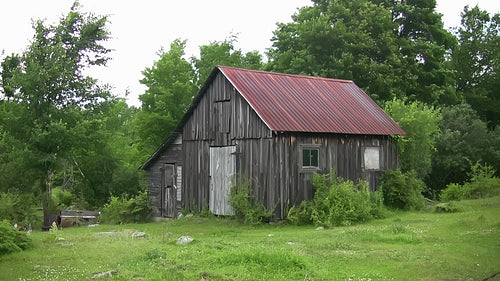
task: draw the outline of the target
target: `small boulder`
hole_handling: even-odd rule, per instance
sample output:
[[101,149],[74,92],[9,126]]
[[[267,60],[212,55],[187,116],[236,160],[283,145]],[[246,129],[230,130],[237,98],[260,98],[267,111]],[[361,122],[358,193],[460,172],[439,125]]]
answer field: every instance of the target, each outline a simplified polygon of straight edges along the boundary
[[106,278],[114,276],[112,275],[116,275],[119,273],[115,270],[111,270],[109,271],[97,273],[94,273],[91,278],[93,279],[98,278]]
[[131,234],[131,237],[134,238],[143,238],[147,236],[148,235],[144,232],[135,232]]
[[195,240],[192,237],[188,236],[182,236],[177,240],[177,244],[187,244],[192,242]]
[[315,231],[324,230],[324,227],[320,226],[321,227],[318,227],[314,230],[317,230]]

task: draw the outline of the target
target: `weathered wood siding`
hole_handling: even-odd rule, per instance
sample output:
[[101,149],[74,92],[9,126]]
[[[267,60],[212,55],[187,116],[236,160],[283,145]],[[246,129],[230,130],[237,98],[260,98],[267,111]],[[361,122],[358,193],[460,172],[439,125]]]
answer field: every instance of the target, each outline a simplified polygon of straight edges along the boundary
[[[146,170],[147,174],[148,188],[148,196],[151,202],[152,207],[154,216],[160,217],[162,214],[161,206],[162,208],[162,187],[162,169],[165,164],[175,164],[178,168],[182,167],[182,162],[181,155],[182,145],[179,143],[170,145],[168,149],[163,152],[161,156],[156,159]],[[177,176],[177,181],[180,182],[181,180],[181,176],[179,173]],[[179,189],[182,186],[178,186]]]
[[[238,166],[237,172],[250,178],[253,184],[256,198],[269,209],[275,209],[276,217],[281,219],[285,217],[288,210],[292,205],[298,205],[304,200],[310,200],[313,196],[313,191],[310,181],[314,172],[325,174],[335,169],[338,176],[355,181],[362,179],[368,181],[373,191],[378,184],[381,171],[398,167],[396,151],[388,136],[341,135],[331,134],[277,134],[271,139],[264,138],[260,139],[237,140]],[[316,145],[319,150],[319,169],[302,169],[301,156],[301,147],[309,145]],[[379,151],[379,159],[380,169],[376,171],[369,171],[364,169],[362,152],[364,147],[377,147]]]
[[[210,189],[210,147],[219,147],[236,146],[236,173],[250,178],[254,189],[256,198],[269,209],[275,209],[276,218],[283,219],[289,208],[313,197],[313,192],[310,182],[313,172],[327,173],[334,168],[339,176],[352,180],[363,179],[368,181],[373,190],[377,185],[379,176],[382,170],[398,167],[396,151],[388,136],[288,133],[272,132],[264,123],[246,101],[220,72],[208,87],[194,109],[190,118],[183,127],[183,145],[182,149],[183,167],[183,187],[182,191],[183,203],[186,208],[201,210],[209,207]],[[313,145],[319,149],[319,170],[303,169],[301,161],[302,146]],[[363,152],[365,147],[378,147],[380,170],[372,171],[364,170]]]
[[[302,201],[312,199],[313,192],[310,180],[314,172],[326,174],[334,169],[339,177],[355,181],[362,179],[368,181],[373,191],[378,184],[381,171],[398,167],[396,150],[387,136],[344,135],[326,134],[310,135],[306,134],[280,134],[275,136],[273,143],[272,166],[275,170],[275,180],[274,185],[280,188],[279,196],[273,204],[278,205],[276,214],[280,218],[284,217],[290,206],[297,205]],[[319,151],[319,170],[302,170],[301,155],[301,146],[318,145]],[[370,171],[364,169],[362,151],[364,147],[379,147],[380,170]]]
[[[209,207],[210,169],[210,147],[224,147],[237,145],[240,140],[252,139],[257,140],[266,139],[271,140],[272,133],[243,98],[223,75],[219,73],[207,88],[183,128],[183,149],[182,153],[183,163],[183,204],[186,208],[201,210]],[[240,162],[238,148],[236,148],[236,170]]]

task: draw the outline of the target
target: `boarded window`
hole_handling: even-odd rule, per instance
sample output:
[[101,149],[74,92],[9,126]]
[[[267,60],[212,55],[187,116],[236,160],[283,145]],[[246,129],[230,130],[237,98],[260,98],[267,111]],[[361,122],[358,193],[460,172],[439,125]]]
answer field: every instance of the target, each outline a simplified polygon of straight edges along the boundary
[[363,163],[364,165],[364,170],[367,171],[376,171],[380,170],[380,151],[379,147],[364,147],[363,157],[364,159]]
[[306,147],[302,149],[302,167],[305,168],[319,168],[319,148],[308,148]]

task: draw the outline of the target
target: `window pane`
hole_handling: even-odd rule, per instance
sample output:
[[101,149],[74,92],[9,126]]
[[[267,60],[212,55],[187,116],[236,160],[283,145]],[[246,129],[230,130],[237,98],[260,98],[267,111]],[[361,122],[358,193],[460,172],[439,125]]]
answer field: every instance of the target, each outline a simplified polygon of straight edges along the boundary
[[318,150],[315,149],[310,151],[311,155],[310,166],[316,167],[320,166],[318,164]]
[[319,167],[319,150],[317,149],[303,149],[303,155],[302,159],[303,163],[302,167]]
[[306,167],[310,166],[310,150],[306,149],[303,149],[303,166]]

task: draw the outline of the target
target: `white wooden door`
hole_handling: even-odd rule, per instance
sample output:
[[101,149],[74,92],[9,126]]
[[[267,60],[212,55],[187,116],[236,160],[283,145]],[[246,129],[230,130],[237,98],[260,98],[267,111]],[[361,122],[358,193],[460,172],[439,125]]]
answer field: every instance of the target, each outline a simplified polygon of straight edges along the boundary
[[234,211],[229,204],[229,195],[233,177],[236,170],[236,158],[235,154],[236,150],[236,146],[230,146],[226,147],[210,147],[210,183],[209,206],[211,213],[218,215],[233,215]]

